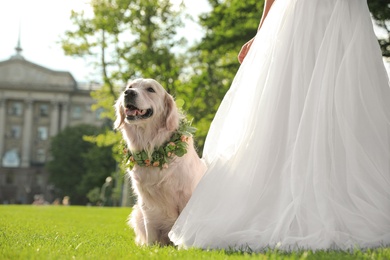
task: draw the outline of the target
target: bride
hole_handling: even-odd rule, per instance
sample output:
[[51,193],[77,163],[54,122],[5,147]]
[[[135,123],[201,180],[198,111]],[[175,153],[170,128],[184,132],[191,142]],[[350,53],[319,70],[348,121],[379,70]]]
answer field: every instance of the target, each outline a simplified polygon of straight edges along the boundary
[[366,0],[267,0],[259,31],[254,39],[243,46],[239,59],[243,62],[211,125],[204,149],[204,158],[208,165],[208,170],[170,233],[171,240],[181,247],[252,249],[256,252],[270,247],[285,250],[310,249],[347,249],[385,246],[390,244],[390,95],[389,80],[383,64],[379,47],[374,33]]

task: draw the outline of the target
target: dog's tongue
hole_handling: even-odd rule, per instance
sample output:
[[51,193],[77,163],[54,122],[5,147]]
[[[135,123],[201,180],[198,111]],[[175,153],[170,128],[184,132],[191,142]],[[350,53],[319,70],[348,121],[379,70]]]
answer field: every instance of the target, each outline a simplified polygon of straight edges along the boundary
[[145,114],[146,112],[146,110],[141,110],[137,108],[133,108],[133,109],[126,108],[125,111],[126,115],[129,116],[137,116],[141,115],[141,116]]

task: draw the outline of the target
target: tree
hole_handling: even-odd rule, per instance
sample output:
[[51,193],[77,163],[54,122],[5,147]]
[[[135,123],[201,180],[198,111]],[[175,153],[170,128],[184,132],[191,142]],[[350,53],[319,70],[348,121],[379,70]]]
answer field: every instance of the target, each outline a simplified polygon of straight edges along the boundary
[[99,187],[103,184],[106,177],[111,175],[114,170],[116,165],[111,152],[111,147],[98,147],[94,144],[83,139],[84,135],[96,135],[102,132],[102,129],[94,126],[86,125],[81,125],[73,127],[69,127],[65,129],[52,139],[51,144],[51,151],[52,159],[46,166],[50,174],[50,180],[60,191],[60,196],[70,196],[72,204],[84,204],[87,202],[86,197],[87,193],[95,187]]
[[387,32],[387,36],[383,38],[378,39],[382,51],[382,55],[387,58],[390,58],[390,5],[388,0],[368,0],[368,5],[373,18],[376,24]]
[[106,90],[112,97],[117,98],[116,84],[123,86],[129,79],[137,77],[152,77],[164,85],[168,91],[174,91],[180,70],[180,61],[171,49],[182,45],[183,40],[176,37],[176,29],[183,24],[178,11],[174,11],[172,5],[169,0],[92,0],[91,4],[93,9],[94,16],[89,18],[83,13],[72,12],[71,19],[76,27],[76,31],[66,31],[65,36],[62,40],[62,47],[67,55],[80,56],[98,57],[95,63],[101,71],[103,81],[107,88]]

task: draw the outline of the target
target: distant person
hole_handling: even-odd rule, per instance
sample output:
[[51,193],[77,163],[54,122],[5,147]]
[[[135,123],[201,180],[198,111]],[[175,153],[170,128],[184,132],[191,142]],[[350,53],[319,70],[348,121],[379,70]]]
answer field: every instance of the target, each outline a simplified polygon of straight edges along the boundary
[[46,201],[45,200],[43,195],[39,194],[35,195],[34,196],[34,200],[32,204],[35,205],[47,205],[50,204]]
[[70,197],[69,196],[65,196],[62,201],[62,204],[65,206],[69,206],[70,204]]

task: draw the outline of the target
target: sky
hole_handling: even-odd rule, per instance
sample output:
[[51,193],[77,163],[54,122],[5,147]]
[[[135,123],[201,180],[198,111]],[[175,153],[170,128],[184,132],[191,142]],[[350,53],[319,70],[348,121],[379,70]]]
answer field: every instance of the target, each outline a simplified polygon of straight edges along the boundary
[[[87,14],[92,12],[89,4],[89,0],[0,0],[0,61],[6,60],[16,53],[15,48],[18,42],[19,28],[20,26],[20,37],[22,50],[22,56],[29,61],[53,70],[68,71],[80,82],[87,82],[96,80],[96,69],[86,59],[67,56],[64,53],[59,42],[61,36],[68,30],[72,28],[72,24],[70,20],[71,10],[79,11],[84,10]],[[196,21],[198,14],[211,10],[207,0],[184,0],[186,7],[186,13],[191,14]],[[185,20],[186,24],[179,32],[191,42],[201,39],[202,31],[199,25],[189,20]],[[171,0],[175,3],[180,3],[181,0]],[[383,31],[376,29],[377,34],[381,34]],[[390,65],[387,63],[387,68],[390,73]]]
[[[21,54],[27,60],[47,68],[60,71],[69,71],[75,78],[78,82],[87,82],[96,79],[97,74],[93,66],[86,59],[67,56],[64,53],[59,42],[61,37],[65,31],[74,28],[70,20],[71,10],[79,11],[84,10],[87,14],[92,12],[89,4],[90,0],[0,0],[0,61],[6,60],[16,53],[15,48],[17,46],[20,24],[20,38],[21,46],[23,50]],[[199,14],[210,10],[207,0],[184,0],[187,7],[185,12],[193,15],[195,20]],[[192,21],[186,19],[186,27],[178,32],[186,36],[190,42],[201,39],[202,33],[202,28]],[[172,3],[180,3],[181,0],[173,0]]]

